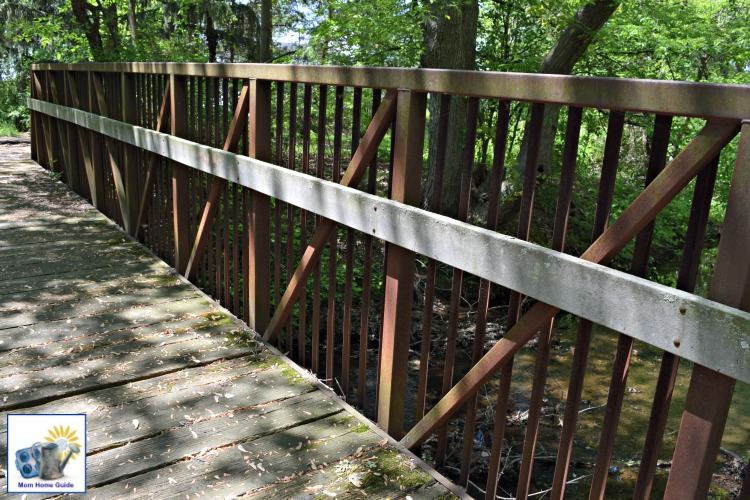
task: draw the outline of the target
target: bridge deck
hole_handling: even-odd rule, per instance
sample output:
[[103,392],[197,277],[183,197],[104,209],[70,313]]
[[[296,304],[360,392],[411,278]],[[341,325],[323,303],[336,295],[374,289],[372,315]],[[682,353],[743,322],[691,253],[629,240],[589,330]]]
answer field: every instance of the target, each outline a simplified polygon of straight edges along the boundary
[[[14,158],[0,151],[0,407],[2,413],[87,413],[87,481],[89,498],[149,497],[212,498],[243,496],[250,498],[402,497],[429,498],[448,496],[450,491],[401,450],[385,441],[383,434],[362,423],[363,419],[318,383],[301,375],[273,350],[256,341],[254,333],[130,239],[96,211],[30,160]],[[6,464],[6,418],[0,422],[0,463]],[[2,483],[16,478],[13,460],[7,470],[2,465]]]

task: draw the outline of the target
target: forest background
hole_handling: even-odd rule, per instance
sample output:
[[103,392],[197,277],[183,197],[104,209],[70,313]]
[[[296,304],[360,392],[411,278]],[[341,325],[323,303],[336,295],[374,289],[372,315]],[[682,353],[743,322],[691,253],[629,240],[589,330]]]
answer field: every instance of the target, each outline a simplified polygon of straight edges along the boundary
[[[0,0],[0,135],[13,135],[28,128],[29,64],[40,62],[130,61],[257,62],[338,65],[422,67],[518,72],[533,72],[743,84],[750,84],[750,5],[744,0],[309,0]],[[583,201],[574,207],[569,250],[573,255],[584,249],[590,235],[575,230],[576,220],[584,226],[593,216],[606,115],[586,114],[581,141],[583,169],[576,188]],[[673,286],[690,205],[688,194],[675,200],[661,216],[655,236],[649,277]],[[653,123],[636,115],[629,115],[623,142],[614,217],[642,187]],[[524,130],[529,110],[521,105],[512,111],[512,133],[508,150],[508,192],[518,191],[525,154]],[[538,183],[542,184],[559,169],[562,145],[556,124],[565,117],[552,107],[545,116],[546,134],[540,159]],[[724,157],[721,162],[714,198],[712,222],[706,240],[706,263],[713,261],[734,158]],[[479,143],[475,156],[477,171],[474,188],[480,201],[486,186],[480,173],[490,164],[493,111],[489,108],[480,110]],[[453,212],[458,201],[460,140],[453,140],[446,173],[443,212]],[[701,125],[699,120],[677,120],[673,127],[669,156],[675,155]],[[451,134],[461,134],[465,123],[465,102],[456,98],[451,116]],[[425,200],[430,196],[432,160],[426,157]],[[626,267],[630,257],[626,250],[614,265]],[[430,116],[438,116],[439,98],[430,103]],[[554,188],[549,188],[549,213],[554,212]],[[538,195],[544,213],[545,191]],[[699,283],[699,291],[705,291],[706,279]]]

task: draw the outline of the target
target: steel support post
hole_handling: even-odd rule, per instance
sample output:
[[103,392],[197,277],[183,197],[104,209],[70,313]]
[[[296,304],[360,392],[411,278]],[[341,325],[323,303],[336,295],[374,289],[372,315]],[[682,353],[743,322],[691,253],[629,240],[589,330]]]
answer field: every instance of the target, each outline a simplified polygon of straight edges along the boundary
[[[665,498],[707,498],[715,463],[727,417],[735,383],[734,379],[710,369],[696,364],[693,370],[665,494]],[[745,121],[742,126],[725,218],[709,295],[709,299],[746,311],[750,310],[750,254],[747,250],[750,246],[750,122]]]
[[[125,230],[134,237],[137,235],[137,223],[139,206],[138,185],[138,152],[136,147],[131,145],[124,145],[123,172],[127,209],[123,215],[125,223]],[[137,125],[137,110],[138,102],[136,96],[136,75],[132,73],[122,72],[121,77],[122,99],[122,120],[127,123]]]
[[[175,268],[181,273],[185,273],[188,263],[190,254],[188,172],[188,167],[173,160],[172,165],[172,183],[173,213]],[[172,135],[179,137],[188,138],[188,112],[187,77],[170,74],[171,101],[170,106],[171,114],[170,118]]]
[[[246,280],[247,293],[248,325],[258,332],[263,332],[267,328],[270,318],[270,197],[251,190],[248,197],[250,207],[247,214],[246,229],[249,233],[247,255],[249,265]],[[272,161],[271,146],[271,82],[251,79],[249,83],[250,101],[249,105],[248,140],[249,147],[248,156],[267,162]]]
[[[414,252],[394,245],[389,245],[387,255],[381,362],[381,375],[378,391],[377,423],[397,440],[403,436],[404,405],[406,391],[408,352],[411,333],[411,322],[413,299],[413,283],[416,256]],[[418,205],[420,197],[423,148],[425,129],[426,95],[399,89],[396,114],[395,143],[391,199],[410,205]]]
[[[103,212],[105,208],[104,164],[103,159],[102,137],[94,132],[88,131],[89,150],[91,155],[93,180],[92,191],[92,203],[98,210]],[[87,74],[87,104],[86,111],[102,115],[104,114],[100,108],[96,92],[94,79],[101,77],[96,73],[89,71]]]

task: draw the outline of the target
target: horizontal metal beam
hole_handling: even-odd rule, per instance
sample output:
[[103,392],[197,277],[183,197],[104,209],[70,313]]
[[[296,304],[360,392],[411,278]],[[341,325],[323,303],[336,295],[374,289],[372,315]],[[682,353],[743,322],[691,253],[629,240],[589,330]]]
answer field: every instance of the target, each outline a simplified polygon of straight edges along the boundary
[[[750,314],[706,299],[501,234],[267,163],[81,111],[29,98],[31,109],[90,129],[252,189],[475,275],[633,337],[742,381],[750,383]],[[459,240],[461,245],[445,245]]]
[[670,81],[532,74],[423,69],[352,67],[260,64],[139,63],[109,63],[53,64],[32,64],[33,71],[82,71],[143,73],[268,80],[359,87],[394,89],[400,88],[415,91],[512,100],[541,102],[554,104],[660,114],[709,118],[750,119],[750,86]]

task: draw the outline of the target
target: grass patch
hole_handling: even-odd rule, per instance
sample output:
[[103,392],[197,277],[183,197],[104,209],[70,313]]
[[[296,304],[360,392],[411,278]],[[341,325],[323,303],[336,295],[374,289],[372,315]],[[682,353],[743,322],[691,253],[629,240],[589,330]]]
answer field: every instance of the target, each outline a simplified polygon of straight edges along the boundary
[[735,498],[730,492],[723,488],[719,486],[715,485],[711,485],[709,492],[708,498],[712,500],[729,500]]
[[14,137],[19,135],[18,129],[11,123],[0,121],[0,136],[7,137]]

